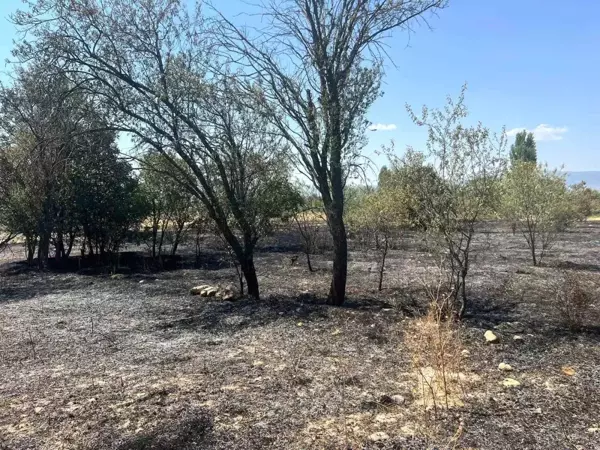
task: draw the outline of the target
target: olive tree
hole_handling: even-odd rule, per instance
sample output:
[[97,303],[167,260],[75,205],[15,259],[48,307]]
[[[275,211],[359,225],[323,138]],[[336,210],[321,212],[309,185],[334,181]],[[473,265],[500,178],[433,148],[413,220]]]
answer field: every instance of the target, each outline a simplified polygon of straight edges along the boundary
[[348,247],[344,217],[344,188],[347,180],[360,163],[360,154],[365,142],[364,133],[367,127],[366,112],[381,92],[380,87],[385,53],[382,49],[385,39],[396,29],[406,30],[419,21],[424,21],[427,13],[433,13],[446,4],[445,0],[410,0],[400,1],[378,0],[272,0],[260,4],[263,17],[268,25],[260,30],[241,29],[222,16],[217,37],[234,64],[242,66],[248,79],[247,90],[254,96],[262,114],[269,119],[293,149],[297,166],[308,178],[321,195],[333,243],[333,275],[328,298],[329,303],[339,305],[344,302],[347,274]]
[[[113,128],[130,134],[138,145],[160,152],[171,164],[172,179],[201,202],[238,261],[247,283],[249,294],[259,298],[259,286],[254,264],[254,251],[258,241],[279,205],[274,187],[283,187],[288,170],[273,170],[283,166],[282,154],[284,147],[263,115],[255,112],[247,105],[254,100],[240,92],[236,78],[226,71],[217,74],[212,68],[225,66],[217,59],[212,35],[207,34],[207,23],[198,3],[189,4],[175,0],[25,0],[28,7],[11,17],[29,40],[18,46],[15,53],[22,60],[45,56],[56,60],[65,74],[80,85],[114,116]],[[174,158],[174,154],[184,163],[185,169]]]
[[559,233],[567,228],[577,218],[577,214],[566,186],[565,177],[556,170],[549,170],[546,166],[528,162],[513,163],[511,169],[503,180],[503,208],[505,217],[516,224],[516,229],[524,236],[531,254],[533,265],[539,265],[556,240]]
[[432,237],[442,251],[449,282],[449,304],[443,305],[446,313],[462,317],[467,307],[468,296],[466,283],[472,257],[472,244],[479,223],[496,207],[497,187],[506,165],[506,144],[504,132],[498,138],[480,123],[474,126],[465,126],[462,122],[467,115],[467,110],[464,104],[465,85],[457,101],[448,98],[444,109],[430,109],[425,106],[419,116],[408,106],[408,111],[416,125],[426,127],[428,136],[426,152],[420,153],[409,149],[403,159],[392,156],[392,165],[408,165],[407,174],[411,177],[410,182],[420,201],[416,213],[422,221],[428,223],[427,235]]

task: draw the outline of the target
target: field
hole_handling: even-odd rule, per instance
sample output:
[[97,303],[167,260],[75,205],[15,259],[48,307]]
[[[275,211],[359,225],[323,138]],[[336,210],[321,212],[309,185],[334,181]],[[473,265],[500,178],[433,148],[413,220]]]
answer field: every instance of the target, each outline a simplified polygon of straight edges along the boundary
[[[575,272],[596,283],[600,282],[600,223],[594,221],[562,235],[542,267],[532,268],[524,239],[497,225],[478,237],[470,284],[471,309],[459,327],[463,342],[462,393],[449,409],[425,410],[407,344],[409,324],[426,313],[423,286],[436,279],[437,267],[419,235],[409,235],[389,254],[383,292],[377,292],[376,253],[355,248],[351,254],[348,303],[342,308],[324,305],[331,267],[327,252],[314,257],[315,272],[309,274],[301,255],[294,265],[291,257],[300,254],[298,237],[290,233],[268,239],[256,258],[263,300],[240,299],[234,303],[188,295],[191,287],[201,284],[236,285],[236,274],[214,246],[206,245],[204,269],[183,268],[166,272],[133,274],[121,277],[29,271],[5,261],[0,282],[0,449],[345,449],[382,448],[407,449],[446,448],[495,449],[600,449],[600,302],[596,299],[583,330],[572,333],[555,307],[555,283],[562,269]],[[485,344],[484,331],[493,329],[501,342]],[[497,369],[502,361],[514,367],[510,374]],[[510,388],[502,383],[508,376],[521,384]]]

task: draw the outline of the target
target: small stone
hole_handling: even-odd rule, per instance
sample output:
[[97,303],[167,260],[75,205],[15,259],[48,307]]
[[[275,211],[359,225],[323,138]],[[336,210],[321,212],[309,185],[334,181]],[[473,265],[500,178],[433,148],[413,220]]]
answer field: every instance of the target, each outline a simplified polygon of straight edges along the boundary
[[389,435],[384,432],[374,432],[376,433],[372,433],[369,437],[369,440],[373,442],[382,442],[388,440],[389,440]]
[[397,405],[401,405],[405,403],[406,399],[401,395],[398,394],[391,396],[392,401]]
[[141,280],[140,279],[139,284],[141,284],[145,283],[145,280]]
[[499,339],[497,335],[492,331],[491,330],[487,330],[484,334],[484,336],[486,340],[487,343],[495,343],[499,341]]
[[45,408],[41,407],[36,407],[34,410],[36,414],[40,414],[43,410]]
[[513,338],[514,341],[520,341],[520,342],[524,341],[524,338],[522,336],[518,335],[514,335]]
[[253,366],[255,367],[259,367],[264,366],[264,362],[260,360],[257,360],[253,362]]
[[542,409],[539,407],[535,409],[534,412],[536,414],[542,414]]
[[600,427],[591,427],[586,430],[590,433],[600,433]]
[[235,299],[235,294],[234,296],[233,292],[227,291],[222,293],[222,300],[227,301],[234,301]]
[[521,385],[522,384],[518,381],[512,378],[505,378],[502,383],[505,387],[517,387]]
[[468,349],[464,349],[461,351],[461,355],[465,358],[468,358],[470,355],[470,351]]
[[503,362],[499,364],[498,369],[502,371],[511,371],[513,370],[512,366],[506,363]]
[[564,374],[568,376],[574,376],[576,373],[575,369],[573,367],[567,366],[563,366],[561,369],[563,373]]

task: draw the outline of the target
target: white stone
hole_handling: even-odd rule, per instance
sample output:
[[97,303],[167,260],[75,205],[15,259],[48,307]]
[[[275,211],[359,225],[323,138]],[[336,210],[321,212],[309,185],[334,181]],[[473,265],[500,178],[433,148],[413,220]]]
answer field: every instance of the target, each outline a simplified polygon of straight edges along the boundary
[[492,331],[491,330],[487,330],[484,334],[484,336],[486,340],[486,342],[490,343],[494,343],[498,341],[499,341],[499,339],[497,335]]

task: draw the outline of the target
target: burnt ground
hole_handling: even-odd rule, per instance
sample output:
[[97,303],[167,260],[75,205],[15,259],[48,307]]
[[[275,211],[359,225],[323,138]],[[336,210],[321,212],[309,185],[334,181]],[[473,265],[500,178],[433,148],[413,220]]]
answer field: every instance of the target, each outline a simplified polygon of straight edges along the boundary
[[[324,305],[331,264],[326,255],[314,256],[317,271],[309,274],[300,258],[294,266],[289,260],[299,249],[294,237],[268,241],[257,260],[263,299],[226,302],[189,296],[189,287],[200,284],[236,284],[235,271],[208,248],[204,269],[184,268],[168,272],[133,274],[116,279],[104,274],[40,273],[6,263],[0,281],[0,449],[357,449],[361,448],[600,449],[600,302],[596,298],[583,330],[570,332],[554,306],[553,287],[562,269],[574,271],[596,283],[600,281],[600,225],[591,222],[563,235],[543,267],[532,268],[523,239],[499,228],[478,237],[470,284],[471,309],[459,329],[470,355],[462,364],[470,382],[463,387],[462,404],[438,413],[435,420],[419,404],[411,356],[405,344],[407,325],[426,310],[422,286],[436,274],[435,263],[419,235],[408,236],[390,253],[384,292],[376,292],[375,252],[352,251],[347,305],[341,308]],[[483,334],[493,328],[501,343],[487,346]],[[384,402],[382,395],[403,395],[404,405]],[[517,387],[505,387],[501,382],[507,375],[522,383]],[[497,370],[500,362],[509,363],[515,370],[509,374]],[[368,438],[378,431],[386,434],[379,443]]]

